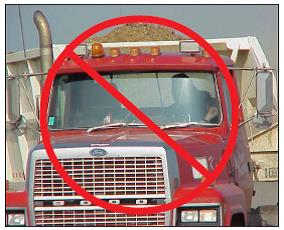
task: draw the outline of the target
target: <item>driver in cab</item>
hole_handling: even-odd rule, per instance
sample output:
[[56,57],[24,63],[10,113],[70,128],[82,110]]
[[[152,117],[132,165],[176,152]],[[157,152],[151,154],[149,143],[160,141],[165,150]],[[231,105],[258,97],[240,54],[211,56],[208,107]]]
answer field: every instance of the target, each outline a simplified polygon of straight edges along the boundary
[[171,106],[167,109],[170,116],[170,119],[176,122],[180,122],[184,123],[191,122],[208,123],[217,124],[219,121],[219,115],[218,104],[217,99],[212,97],[208,91],[204,90],[199,90],[193,83],[194,79],[192,79],[184,73],[180,73],[172,76],[172,94],[174,102]]

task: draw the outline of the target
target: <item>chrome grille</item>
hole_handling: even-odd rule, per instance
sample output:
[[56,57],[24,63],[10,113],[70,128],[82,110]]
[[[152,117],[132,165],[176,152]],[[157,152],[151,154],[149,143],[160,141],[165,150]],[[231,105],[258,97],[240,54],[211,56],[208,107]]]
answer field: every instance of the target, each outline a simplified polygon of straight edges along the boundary
[[109,211],[101,210],[63,210],[57,211],[35,211],[35,222],[37,226],[165,226],[165,213],[160,213],[148,215],[129,215],[125,214],[113,213]]
[[[89,192],[94,195],[165,195],[165,187],[162,160],[160,157],[109,157],[107,158],[84,158],[62,159],[59,160],[66,171],[80,186]],[[40,159],[36,161],[34,179],[34,197],[59,196],[73,196],[77,195],[62,179],[57,173],[49,159]]]

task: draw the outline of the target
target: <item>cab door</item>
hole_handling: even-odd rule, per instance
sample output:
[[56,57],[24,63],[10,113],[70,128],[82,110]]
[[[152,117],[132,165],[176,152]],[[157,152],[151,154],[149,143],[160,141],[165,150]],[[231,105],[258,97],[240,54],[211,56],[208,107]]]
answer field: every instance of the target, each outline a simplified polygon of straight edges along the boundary
[[[235,184],[241,188],[244,192],[246,197],[247,202],[246,203],[248,212],[251,207],[253,192],[253,168],[251,158],[246,130],[244,125],[240,126],[239,127],[237,141],[231,159],[231,164],[233,169],[233,173],[235,178]],[[232,110],[229,91],[225,80],[221,73],[220,75],[221,79],[224,96],[226,108],[226,113],[229,130],[230,130],[232,117]],[[243,115],[242,108],[240,108],[239,118],[239,122],[243,122]],[[232,76],[235,76],[232,71]]]

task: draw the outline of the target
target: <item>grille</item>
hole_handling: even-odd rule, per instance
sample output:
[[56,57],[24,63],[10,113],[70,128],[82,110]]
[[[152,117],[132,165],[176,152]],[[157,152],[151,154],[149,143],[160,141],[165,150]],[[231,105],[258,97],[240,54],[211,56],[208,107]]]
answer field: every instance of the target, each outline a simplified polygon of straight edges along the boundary
[[[74,180],[83,188],[93,195],[165,195],[165,187],[162,163],[162,159],[159,157],[114,157],[112,158],[85,158],[63,159],[59,160],[69,175]],[[62,179],[58,174],[49,160],[45,159],[40,159],[36,161],[34,179],[34,197],[43,197],[50,196],[54,197],[59,196],[73,196],[77,195]]]
[[102,210],[76,210],[68,211],[65,210],[61,211],[35,211],[35,221],[37,226],[161,226],[165,225],[165,214],[163,213],[142,216],[140,215],[132,215],[113,213],[108,211]]

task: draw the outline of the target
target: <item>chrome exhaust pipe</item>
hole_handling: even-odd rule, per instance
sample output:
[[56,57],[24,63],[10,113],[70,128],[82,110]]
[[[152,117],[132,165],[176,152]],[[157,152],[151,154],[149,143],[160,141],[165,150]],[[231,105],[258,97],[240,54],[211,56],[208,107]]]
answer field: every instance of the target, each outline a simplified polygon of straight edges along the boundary
[[[41,71],[43,73],[48,73],[48,72],[51,67],[53,63],[53,58],[52,39],[49,25],[46,18],[42,12],[38,10],[34,12],[33,16],[33,20],[36,26],[38,32],[40,48]],[[40,82],[42,88],[45,81],[47,75],[42,75]]]

